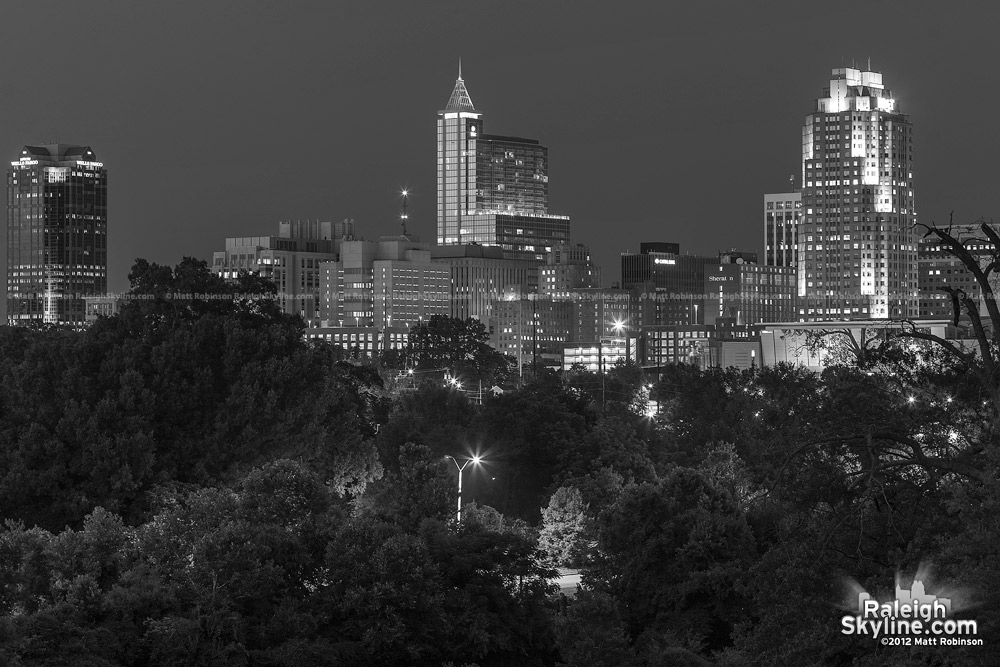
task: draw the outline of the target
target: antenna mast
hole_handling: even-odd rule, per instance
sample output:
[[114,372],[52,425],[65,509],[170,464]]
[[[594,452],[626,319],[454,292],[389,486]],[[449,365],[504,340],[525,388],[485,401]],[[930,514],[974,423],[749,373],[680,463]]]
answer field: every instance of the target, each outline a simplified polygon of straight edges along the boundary
[[408,194],[408,190],[404,189],[401,192],[402,200],[402,204],[400,218],[400,222],[402,229],[402,234],[407,235],[407,226],[406,228],[408,217],[407,210]]

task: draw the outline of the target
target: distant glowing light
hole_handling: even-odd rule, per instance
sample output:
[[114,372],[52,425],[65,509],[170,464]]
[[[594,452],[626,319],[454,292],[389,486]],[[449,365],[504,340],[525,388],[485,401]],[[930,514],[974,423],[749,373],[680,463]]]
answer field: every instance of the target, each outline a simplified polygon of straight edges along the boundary
[[909,396],[907,400],[909,401],[907,402],[911,404],[913,403],[917,400],[916,399],[914,396]]

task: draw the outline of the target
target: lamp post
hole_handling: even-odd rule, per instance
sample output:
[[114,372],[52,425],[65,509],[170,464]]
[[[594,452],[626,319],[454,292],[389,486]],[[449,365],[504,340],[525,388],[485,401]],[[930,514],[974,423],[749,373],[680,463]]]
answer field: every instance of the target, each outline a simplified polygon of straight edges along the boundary
[[458,471],[458,489],[457,512],[457,522],[461,523],[462,491],[462,478],[464,469],[470,462],[478,465],[481,459],[478,455],[466,460],[460,465],[454,457],[450,455],[446,455],[445,458],[450,459],[454,462]]
[[614,320],[613,329],[620,336],[624,330],[625,338],[625,352],[626,362],[631,360],[629,335],[627,323],[623,320]]

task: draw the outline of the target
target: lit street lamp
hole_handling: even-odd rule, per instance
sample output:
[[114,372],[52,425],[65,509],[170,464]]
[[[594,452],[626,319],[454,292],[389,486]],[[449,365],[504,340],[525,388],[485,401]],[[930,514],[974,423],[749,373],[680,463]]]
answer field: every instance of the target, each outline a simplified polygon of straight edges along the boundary
[[450,455],[446,455],[445,458],[450,459],[454,462],[458,471],[458,489],[457,512],[457,522],[461,523],[462,491],[462,478],[464,469],[470,462],[478,465],[481,459],[478,455],[466,460],[460,465],[454,457]]
[[620,320],[616,319],[613,324],[613,328],[620,337],[624,331],[625,337],[625,353],[626,361],[630,361],[631,359],[629,339],[628,326],[625,320]]

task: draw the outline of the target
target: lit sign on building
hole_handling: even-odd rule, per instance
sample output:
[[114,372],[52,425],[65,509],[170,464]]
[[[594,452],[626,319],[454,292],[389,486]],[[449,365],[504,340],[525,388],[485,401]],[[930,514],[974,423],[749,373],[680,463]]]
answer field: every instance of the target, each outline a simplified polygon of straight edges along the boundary
[[673,265],[677,262],[673,259],[655,258],[653,263],[658,264]]

